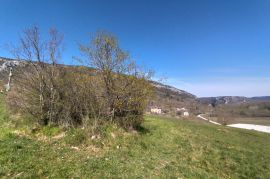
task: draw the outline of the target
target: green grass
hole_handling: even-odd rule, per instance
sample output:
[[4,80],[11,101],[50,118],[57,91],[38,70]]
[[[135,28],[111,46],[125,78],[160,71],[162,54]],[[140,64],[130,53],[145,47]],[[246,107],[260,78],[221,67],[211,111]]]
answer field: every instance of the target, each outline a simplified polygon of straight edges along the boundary
[[[74,177],[91,178],[197,178],[270,178],[270,134],[231,128],[204,123],[151,116],[147,116],[142,129],[139,133],[128,133],[115,127],[107,129],[101,139],[89,140],[85,139],[85,135],[80,128],[67,131],[66,137],[58,140],[38,140],[38,137],[30,135],[22,135],[14,134],[13,130],[20,130],[11,127],[7,127],[7,114],[1,101],[0,104],[0,177],[13,178],[13,177],[36,178],[44,177],[55,178],[70,178]],[[45,130],[49,137],[60,132],[58,129],[42,129],[41,131]],[[80,150],[72,149],[75,144]],[[113,138],[111,133],[115,133]]]
[[1,93],[0,96],[0,123],[3,124],[5,122],[7,122],[8,116],[5,104],[4,97]]

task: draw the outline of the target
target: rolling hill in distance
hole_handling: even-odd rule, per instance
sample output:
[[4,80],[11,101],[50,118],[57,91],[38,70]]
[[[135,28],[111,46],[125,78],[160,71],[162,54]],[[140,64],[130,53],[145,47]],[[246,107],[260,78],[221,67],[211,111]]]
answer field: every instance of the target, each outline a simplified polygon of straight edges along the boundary
[[[214,106],[218,105],[227,104],[241,104],[249,102],[263,102],[270,101],[270,96],[258,96],[254,97],[234,96],[229,96],[207,97],[198,97],[195,95],[188,92],[169,85],[164,84],[160,82],[154,81],[149,82],[156,88],[157,92],[157,100],[153,101],[152,106],[167,108],[166,107],[169,100],[170,105],[176,107],[190,106],[190,103],[194,103],[205,104],[209,105],[210,104]],[[0,81],[2,85],[6,84],[8,79],[10,66],[16,72],[17,69],[22,69],[27,62],[25,61],[21,61],[9,58],[0,57]],[[63,65],[69,67],[76,68],[76,66]]]

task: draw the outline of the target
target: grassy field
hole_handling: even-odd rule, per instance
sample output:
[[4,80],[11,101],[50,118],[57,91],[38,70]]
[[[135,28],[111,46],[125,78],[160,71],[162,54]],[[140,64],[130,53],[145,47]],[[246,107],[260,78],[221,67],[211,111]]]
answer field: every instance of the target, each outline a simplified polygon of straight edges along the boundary
[[230,128],[203,123],[169,118],[162,118],[148,115],[141,131],[139,132],[128,133],[114,126],[107,128],[104,133],[99,139],[87,140],[80,129],[75,129],[66,131],[63,137],[63,130],[54,127],[42,129],[38,134],[33,134],[29,133],[27,127],[15,127],[7,114],[2,97],[0,95],[0,177],[9,178],[17,177],[34,178],[46,177],[53,178],[70,178],[74,177],[91,178],[199,178],[270,178],[270,134],[238,129]]

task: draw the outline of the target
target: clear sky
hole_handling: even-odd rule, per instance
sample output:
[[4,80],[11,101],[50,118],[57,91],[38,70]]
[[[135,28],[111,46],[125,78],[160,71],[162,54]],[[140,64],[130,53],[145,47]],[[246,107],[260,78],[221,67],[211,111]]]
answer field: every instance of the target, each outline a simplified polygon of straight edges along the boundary
[[65,49],[62,61],[67,64],[75,64],[71,57],[79,54],[77,43],[89,41],[90,35],[99,30],[110,31],[118,37],[122,47],[130,52],[133,58],[140,64],[156,71],[156,79],[166,77],[166,83],[200,96],[217,96],[226,95],[257,96],[270,95],[270,0],[148,0],[47,0],[0,0],[0,56],[12,57],[2,46],[6,43],[16,43],[22,30],[33,25],[39,25],[43,33],[47,32],[50,27],[55,27],[65,35]]

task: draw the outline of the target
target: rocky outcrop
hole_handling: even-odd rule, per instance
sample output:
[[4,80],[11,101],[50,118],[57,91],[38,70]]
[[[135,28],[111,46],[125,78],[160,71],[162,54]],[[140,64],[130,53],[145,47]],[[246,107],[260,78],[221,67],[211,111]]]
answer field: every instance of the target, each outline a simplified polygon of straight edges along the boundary
[[14,68],[14,67],[22,65],[23,62],[16,60],[6,58],[0,57],[0,73],[2,72],[6,72],[10,70],[10,68]]

